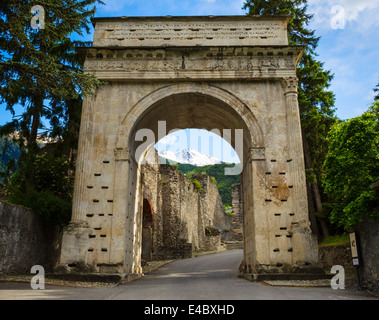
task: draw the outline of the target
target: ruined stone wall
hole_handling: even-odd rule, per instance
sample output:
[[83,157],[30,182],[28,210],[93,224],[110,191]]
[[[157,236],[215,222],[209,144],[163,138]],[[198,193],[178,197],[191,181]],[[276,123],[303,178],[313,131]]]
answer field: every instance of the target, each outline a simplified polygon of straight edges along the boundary
[[232,232],[231,237],[232,235],[233,240],[237,240],[242,241],[243,239],[243,215],[242,200],[242,196],[241,185],[234,185],[232,188]]
[[221,232],[224,230],[230,230],[232,226],[230,216],[226,215],[223,205],[222,199],[219,193],[216,181],[212,181],[211,177],[205,174],[201,175],[196,175],[192,178],[199,181],[202,187],[200,194],[200,199],[202,214],[204,220],[204,224],[213,227],[217,229]]
[[233,220],[238,226],[242,225],[243,220],[242,211],[242,202],[241,185],[237,184],[239,185],[236,185],[232,186],[232,204]]
[[362,264],[361,269],[363,286],[368,290],[373,292],[379,295],[379,220],[373,223],[367,221],[359,225],[358,231],[360,246]]
[[[201,184],[202,190],[197,189],[191,181],[185,175],[175,168],[169,165],[146,165],[142,166],[144,181],[143,180],[144,195],[151,194],[151,201],[153,209],[153,249],[152,256],[154,260],[191,257],[193,251],[216,250],[220,248],[221,244],[221,238],[220,234],[214,235],[206,235],[204,229],[222,224],[222,218],[228,218],[224,213],[221,198],[216,184],[212,182],[210,177],[205,175],[196,178]],[[157,190],[152,190],[155,185]],[[156,185],[152,182],[157,181]]]
[[[198,196],[196,191],[188,180],[176,169],[168,165],[161,165],[159,168],[159,177],[160,183],[158,191],[158,195],[161,205],[158,209],[158,214],[162,216],[163,223],[162,228],[162,247],[157,247],[153,255],[157,258],[178,258],[174,252],[177,252],[177,248],[181,247],[185,250],[197,250],[199,247],[199,234],[198,230],[199,224],[198,216],[199,210]],[[181,257],[190,255],[184,252]],[[186,243],[192,246],[185,246]]]

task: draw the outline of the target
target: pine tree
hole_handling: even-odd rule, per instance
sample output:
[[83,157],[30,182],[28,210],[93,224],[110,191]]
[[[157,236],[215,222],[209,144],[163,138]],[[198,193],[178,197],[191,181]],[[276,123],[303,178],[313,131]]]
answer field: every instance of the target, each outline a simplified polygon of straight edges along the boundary
[[[327,237],[329,233],[328,227],[325,220],[325,211],[322,205],[323,200],[325,196],[321,189],[322,165],[324,161],[329,147],[325,143],[327,135],[332,125],[336,122],[335,109],[334,105],[335,101],[335,95],[329,89],[333,76],[331,72],[323,68],[324,64],[317,60],[316,49],[319,43],[320,37],[316,37],[314,30],[310,30],[308,26],[313,16],[307,13],[307,0],[246,0],[243,9],[248,10],[248,14],[253,15],[286,15],[290,17],[288,28],[289,44],[305,46],[305,51],[299,63],[297,71],[297,76],[299,80],[299,85],[298,96],[303,135],[304,151],[310,200],[310,212],[316,212],[322,228],[323,237]],[[312,227],[315,233],[318,233],[318,229],[317,224],[313,223]]]
[[[13,196],[8,199],[16,204],[27,205],[33,209],[36,203],[40,212],[46,212],[47,216],[54,213],[53,221],[66,221],[71,209],[70,201],[71,197],[69,167],[67,160],[69,154],[76,142],[83,96],[93,93],[100,84],[94,75],[83,73],[83,59],[75,47],[80,46],[90,46],[89,42],[72,40],[90,32],[90,19],[96,11],[95,4],[103,3],[99,0],[8,0],[0,2],[0,102],[15,115],[14,106],[19,105],[24,106],[24,113],[0,128],[0,135],[5,135],[17,131],[17,141],[21,149],[21,155],[17,163],[18,169],[7,185],[7,194]],[[61,137],[60,151],[42,155],[37,143],[37,136],[44,130],[43,119],[50,121],[49,137]],[[52,177],[46,174],[46,169],[55,167],[57,161],[66,164],[57,171],[68,184],[63,189],[52,183]],[[45,172],[43,182],[52,188],[41,187],[41,171]],[[40,7],[38,24],[35,18],[37,13],[33,9],[36,5]]]
[[[89,18],[93,16],[96,9],[94,4],[102,2],[98,0],[8,0],[0,3],[0,99],[14,115],[14,106],[18,104],[24,106],[25,113],[4,127],[10,130],[19,130],[28,145],[28,152],[36,148],[37,135],[42,126],[41,119],[46,116],[53,128],[61,120],[62,112],[58,112],[56,106],[66,107],[56,101],[72,101],[92,91],[99,85],[94,76],[83,73],[83,61],[74,48],[79,45],[88,45],[88,43],[71,40],[72,34],[82,36],[85,32],[89,33]],[[44,10],[43,20],[44,24],[40,29],[34,29],[32,24],[33,18],[32,8],[37,5],[41,6]],[[55,101],[51,106],[46,105],[49,101]]]

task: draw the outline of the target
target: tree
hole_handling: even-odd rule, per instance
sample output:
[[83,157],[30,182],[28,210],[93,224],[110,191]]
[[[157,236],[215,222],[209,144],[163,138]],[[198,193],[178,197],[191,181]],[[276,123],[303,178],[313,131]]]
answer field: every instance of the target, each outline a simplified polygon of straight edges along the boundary
[[379,218],[379,211],[372,210],[379,199],[375,191],[370,189],[371,185],[379,181],[379,129],[378,102],[370,110],[361,116],[339,124],[335,125],[330,132],[328,139],[330,142],[329,151],[324,165],[325,173],[322,180],[325,190],[329,197],[328,205],[331,209],[331,213],[330,217],[332,222],[346,231],[350,231],[355,225],[361,222],[366,218],[373,220]]
[[[60,102],[77,100],[81,95],[90,93],[100,84],[93,75],[85,74],[82,67],[83,62],[79,54],[74,50],[77,45],[88,45],[89,43],[71,40],[71,35],[76,34],[82,36],[85,32],[89,33],[89,18],[93,16],[96,9],[93,4],[102,2],[98,0],[10,0],[0,4],[0,102],[6,104],[6,108],[14,114],[14,105],[19,104],[25,107],[25,113],[8,125],[9,130],[19,130],[27,143],[29,152],[37,148],[36,144],[38,132],[42,127],[41,118],[45,117],[50,120],[50,124],[54,130],[59,122],[62,113],[57,108],[66,107]],[[38,4],[44,8],[44,28],[35,30],[32,27],[32,7]],[[49,101],[53,101],[50,106],[46,105]]]
[[[56,157],[51,154],[45,154],[35,157],[34,161],[20,167],[15,174],[11,177],[6,190],[6,195],[9,202],[27,207],[31,209],[35,212],[43,216],[45,220],[53,225],[58,225],[63,226],[69,223],[71,217],[72,199],[73,180],[67,177],[67,172],[69,165],[66,157]],[[33,180],[33,186],[28,185],[24,179],[25,173],[24,171],[28,171]]]
[[[61,190],[56,185],[51,189],[42,186],[37,172],[42,172],[46,183],[52,183],[54,171],[60,173],[65,182],[69,178],[70,165],[65,164],[77,141],[82,100],[83,96],[91,94],[101,85],[94,75],[83,73],[83,59],[75,47],[90,46],[89,42],[72,40],[90,32],[90,19],[96,11],[95,4],[101,4],[101,0],[9,0],[0,4],[0,101],[15,115],[14,106],[20,103],[24,108],[24,113],[0,128],[0,135],[7,135],[17,132],[17,142],[21,149],[21,155],[18,161],[18,170],[7,186],[7,193],[11,202],[26,205],[43,213],[51,221],[61,224],[67,221],[71,206],[70,192],[66,188],[72,188],[72,184],[68,184]],[[55,150],[46,154],[47,150],[40,151],[37,139],[42,130],[47,130],[51,139],[59,137],[59,143],[55,143]],[[35,14],[32,9],[35,5],[39,5],[39,28],[35,29]],[[48,131],[43,125],[42,118],[49,120],[50,126]],[[52,170],[47,172],[43,171],[45,166]],[[48,216],[55,212],[54,217]],[[59,161],[66,165],[59,165]]]
[[[309,200],[310,213],[316,212],[321,226],[323,237],[327,237],[329,232],[325,217],[325,211],[322,204],[325,199],[325,195],[322,191],[321,187],[322,165],[327,153],[326,137],[331,127],[337,120],[335,114],[335,95],[328,89],[333,78],[332,72],[323,69],[324,64],[316,59],[316,51],[320,38],[315,36],[315,31],[307,28],[313,16],[307,13],[307,0],[290,0],[286,1],[278,0],[246,0],[243,8],[248,10],[248,14],[255,15],[286,15],[290,17],[288,28],[289,38],[289,44],[305,46],[305,51],[299,63],[297,71],[297,76],[299,80],[299,86],[298,95],[301,121],[302,125],[304,149],[304,155],[307,172],[307,181]],[[312,223],[312,228],[315,233],[319,233],[317,224]],[[310,218],[315,222],[315,218]]]
[[374,87],[374,92],[376,95],[374,98],[375,101],[379,101],[379,82],[375,88]]

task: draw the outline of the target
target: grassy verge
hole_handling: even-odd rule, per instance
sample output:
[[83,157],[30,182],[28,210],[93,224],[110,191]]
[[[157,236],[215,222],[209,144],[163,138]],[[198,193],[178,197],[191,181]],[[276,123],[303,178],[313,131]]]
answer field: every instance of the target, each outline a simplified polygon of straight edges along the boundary
[[335,246],[345,245],[350,243],[349,235],[345,234],[343,235],[339,235],[331,236],[323,240],[323,241],[320,245],[320,247]]

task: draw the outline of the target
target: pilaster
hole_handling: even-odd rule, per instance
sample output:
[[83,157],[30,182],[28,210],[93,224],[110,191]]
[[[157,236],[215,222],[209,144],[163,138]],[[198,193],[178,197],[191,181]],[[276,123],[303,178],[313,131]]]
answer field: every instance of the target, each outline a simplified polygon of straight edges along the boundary
[[294,219],[289,230],[289,235],[291,236],[293,248],[293,263],[296,265],[312,265],[316,264],[318,260],[317,245],[315,237],[313,236],[310,228],[306,184],[305,167],[301,129],[300,114],[298,100],[298,80],[296,77],[282,78],[282,85],[285,97],[286,105],[287,136],[288,150],[288,168],[289,176],[292,186],[291,192],[292,204]]

